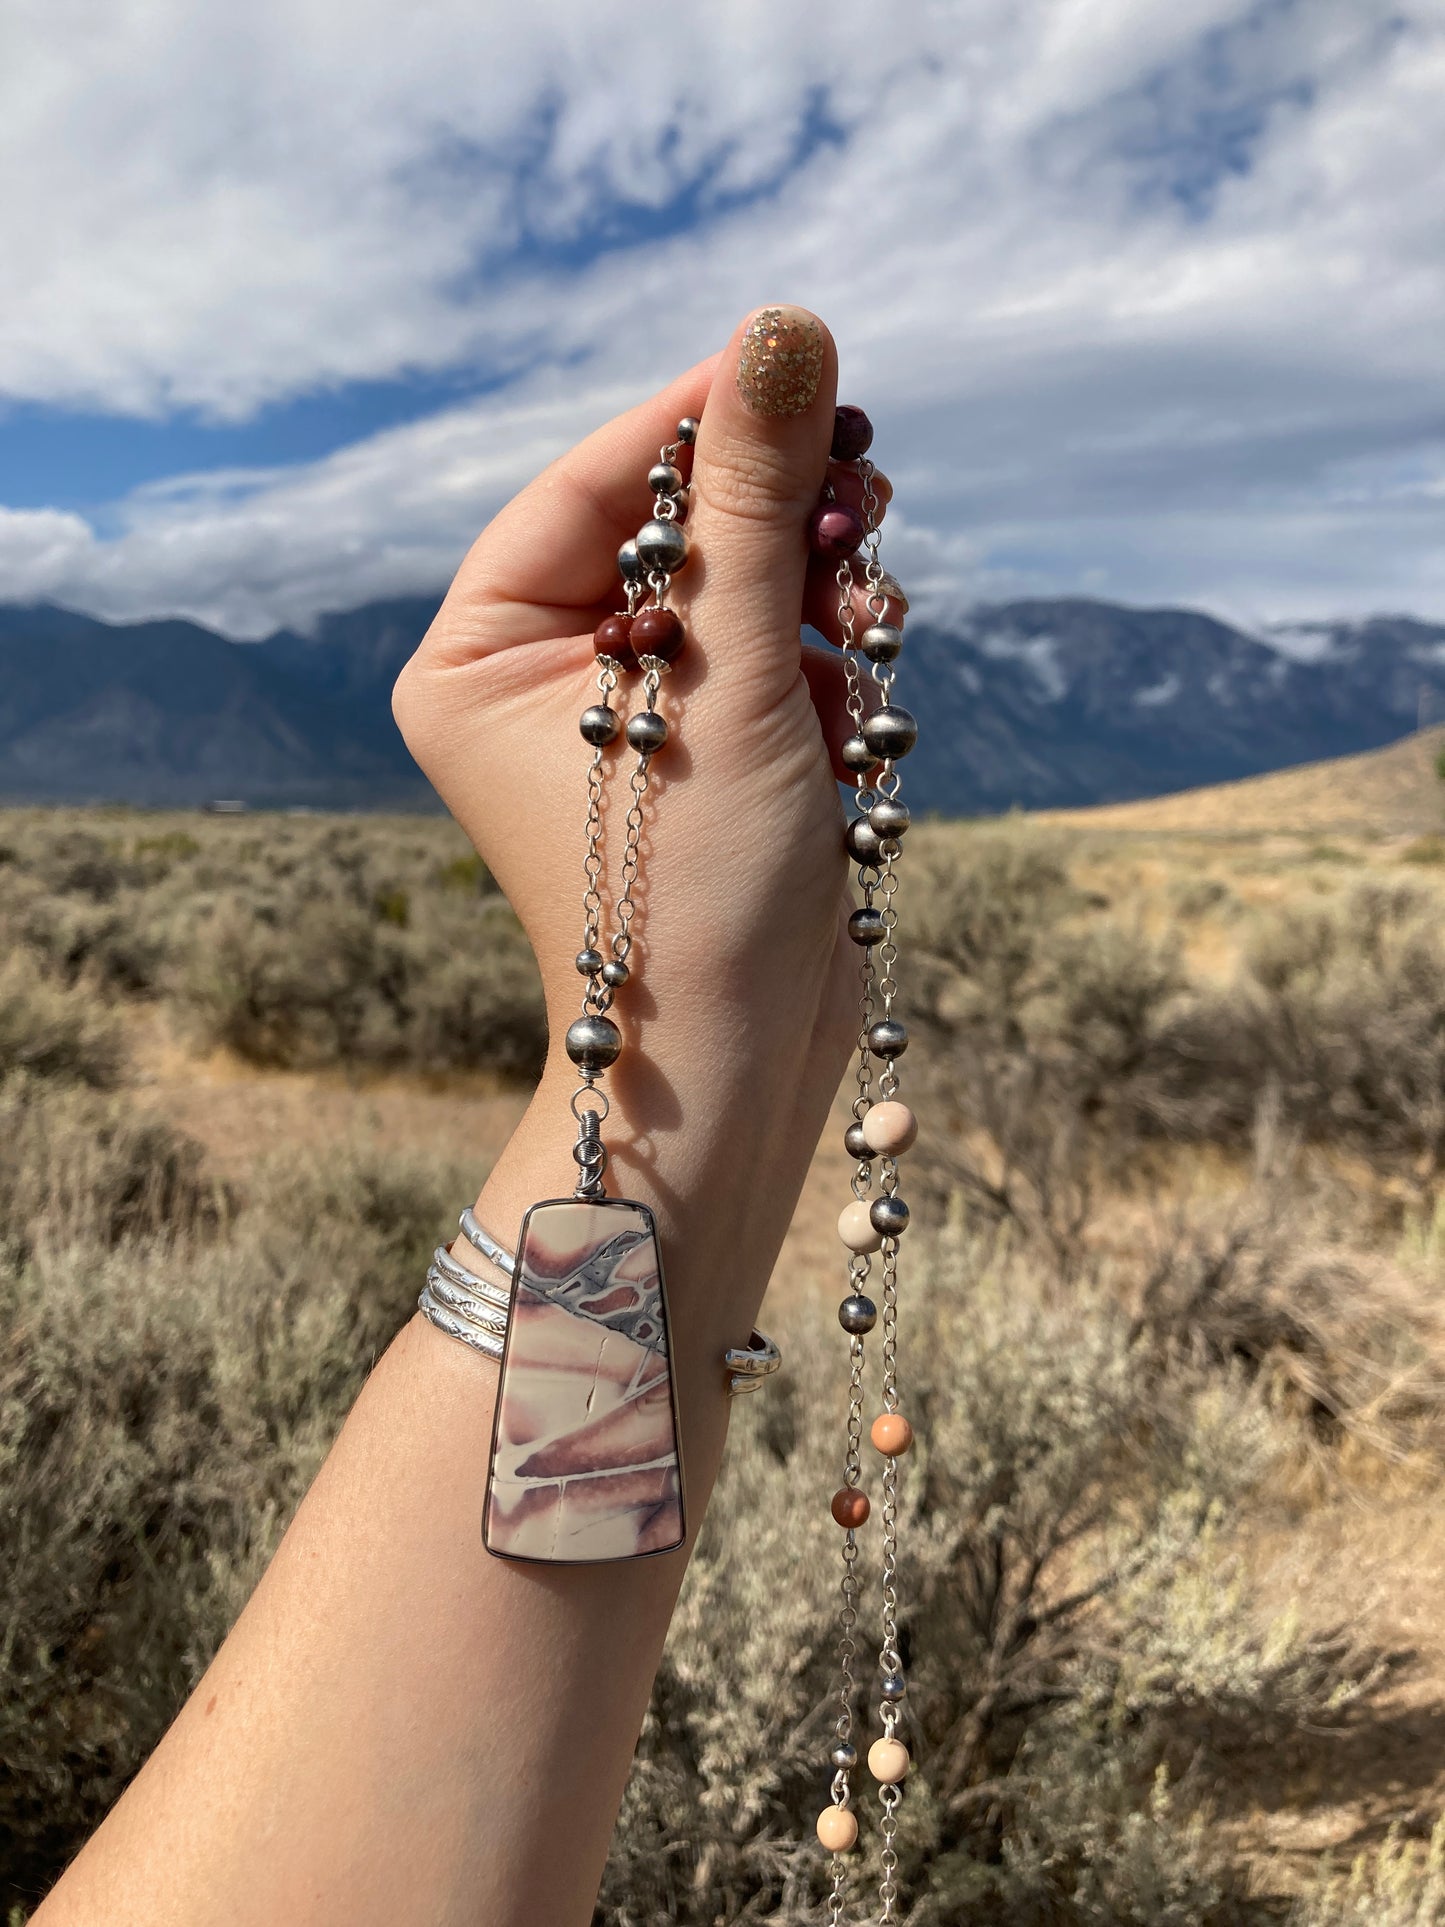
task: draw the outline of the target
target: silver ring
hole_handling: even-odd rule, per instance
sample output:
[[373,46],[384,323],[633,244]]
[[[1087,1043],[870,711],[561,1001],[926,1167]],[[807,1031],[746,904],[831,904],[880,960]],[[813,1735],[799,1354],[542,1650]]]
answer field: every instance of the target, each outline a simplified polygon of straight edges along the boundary
[[504,1313],[510,1309],[511,1290],[476,1274],[459,1264],[445,1247],[439,1245],[433,1253],[433,1265],[448,1281],[459,1289],[479,1296]]
[[471,1294],[460,1290],[433,1267],[427,1272],[427,1286],[433,1297],[447,1309],[477,1328],[500,1338],[505,1336],[508,1320],[506,1311],[492,1308]]
[[515,1256],[498,1243],[478,1222],[472,1209],[468,1206],[461,1214],[459,1222],[463,1237],[471,1246],[494,1264],[509,1278],[513,1277],[516,1267]]
[[442,1306],[433,1296],[430,1287],[423,1289],[418,1300],[419,1309],[435,1328],[499,1362],[503,1352],[503,1340],[472,1327]]
[[729,1373],[729,1396],[733,1397],[756,1391],[781,1365],[781,1354],[776,1342],[754,1328],[745,1347],[729,1348],[724,1354],[724,1364]]

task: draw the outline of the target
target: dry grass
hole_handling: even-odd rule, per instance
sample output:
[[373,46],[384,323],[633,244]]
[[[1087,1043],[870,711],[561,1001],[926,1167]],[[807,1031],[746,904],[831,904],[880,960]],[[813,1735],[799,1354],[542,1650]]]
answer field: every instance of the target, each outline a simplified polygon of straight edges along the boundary
[[1079,811],[1046,813],[1039,820],[1053,824],[1113,830],[1193,835],[1271,834],[1284,824],[1297,833],[1408,836],[1438,833],[1445,822],[1445,793],[1435,764],[1445,746],[1445,728],[1435,726],[1379,750],[1158,798]]
[[[1444,1215],[1434,1103],[1444,871],[1431,843],[1306,828],[1208,837],[1106,829],[920,825],[904,910],[920,1043],[905,1065],[928,1127],[908,1184],[940,1232],[915,1246],[904,1394],[925,1445],[911,1466],[905,1636],[919,1661],[911,1715],[922,1764],[903,1814],[905,1918],[925,1922],[1410,1924],[1444,1920],[1431,1827],[1445,1802],[1445,1643],[1434,1608],[1445,1552],[1432,1498],[1445,1448]],[[251,1584],[378,1348],[408,1308],[424,1253],[518,1115],[537,1038],[534,979],[484,872],[445,822],[22,812],[0,818],[0,1131],[0,1505],[12,1558],[0,1585],[7,1665],[0,1799],[5,1904],[28,1905],[144,1755]],[[836,1480],[836,1206],[846,1184],[840,1116],[817,1156],[767,1307],[796,1364],[786,1384],[739,1415],[723,1493],[683,1600],[620,1828],[599,1921],[817,1921],[820,1862],[806,1842],[821,1788],[836,1543],[819,1500]],[[437,1052],[468,1008],[477,1015],[470,1063]],[[441,964],[481,936],[493,954],[459,981]],[[809,1583],[777,1588],[779,1561]]]

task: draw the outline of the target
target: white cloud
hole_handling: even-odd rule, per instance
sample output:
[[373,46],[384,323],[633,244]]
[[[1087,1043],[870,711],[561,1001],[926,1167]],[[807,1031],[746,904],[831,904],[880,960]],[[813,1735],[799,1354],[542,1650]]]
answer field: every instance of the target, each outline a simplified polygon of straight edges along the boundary
[[[71,516],[0,519],[0,595],[44,593],[110,614],[182,609],[248,633],[370,595],[440,582],[488,512],[572,436],[717,344],[749,305],[780,297],[814,304],[839,335],[848,394],[868,404],[906,512],[892,545],[937,607],[967,595],[1062,589],[1207,603],[1252,620],[1389,606],[1445,614],[1439,531],[1445,355],[1445,172],[1436,105],[1445,87],[1445,7],[1366,0],[997,1],[876,8],[841,0],[826,14],[750,4],[673,13],[550,3],[510,12],[444,3],[405,17],[380,3],[120,4],[79,39],[63,10],[31,0],[28,54],[0,70],[0,165],[35,188],[9,209],[0,261],[0,393],[73,406],[239,414],[324,384],[469,363],[509,378],[494,394],[300,468],[143,490],[108,512],[103,536]],[[634,235],[689,182],[703,211],[690,228],[608,251],[596,237],[625,203]],[[818,101],[841,136],[789,166]]]

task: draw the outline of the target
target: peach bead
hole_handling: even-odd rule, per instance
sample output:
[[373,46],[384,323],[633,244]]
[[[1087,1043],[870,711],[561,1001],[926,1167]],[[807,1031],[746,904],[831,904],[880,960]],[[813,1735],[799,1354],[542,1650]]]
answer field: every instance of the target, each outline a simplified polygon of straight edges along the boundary
[[909,1150],[916,1140],[918,1127],[915,1115],[907,1105],[897,1100],[889,1100],[875,1105],[866,1113],[861,1126],[863,1138],[869,1149],[878,1155],[895,1157]]
[[869,1749],[868,1758],[869,1771],[880,1784],[896,1784],[904,1780],[911,1764],[908,1750],[903,1743],[895,1739],[885,1737],[875,1741]]
[[847,1248],[858,1253],[879,1251],[882,1244],[882,1236],[871,1223],[870,1204],[867,1200],[854,1199],[842,1211],[838,1220],[839,1236]]
[[870,1438],[875,1449],[885,1456],[896,1457],[906,1454],[913,1442],[913,1430],[908,1420],[900,1414],[884,1413],[876,1418],[870,1429]]
[[846,1808],[830,1806],[819,1815],[816,1825],[817,1836],[824,1848],[830,1852],[841,1853],[851,1850],[856,1843],[858,1836],[858,1823],[855,1815]]

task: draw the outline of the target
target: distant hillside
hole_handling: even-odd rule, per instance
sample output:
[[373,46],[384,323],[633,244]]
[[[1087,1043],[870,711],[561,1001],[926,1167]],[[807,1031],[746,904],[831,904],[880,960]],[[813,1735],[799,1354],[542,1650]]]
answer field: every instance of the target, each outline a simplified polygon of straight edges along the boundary
[[[950,814],[1075,807],[1147,797],[1380,747],[1445,714],[1445,628],[1400,617],[1248,634],[1202,613],[1058,597],[975,607],[949,625],[910,622],[899,696],[920,715],[924,733],[908,768],[911,805]],[[401,744],[390,715],[390,686],[435,613],[436,596],[372,604],[324,618],[310,636],[282,632],[261,643],[237,643],[181,620],[114,625],[49,606],[0,606],[0,798],[13,801],[125,801],[186,806],[228,796],[258,805],[432,807],[435,801]]]
[[1445,728],[1435,727],[1380,750],[1155,799],[1072,812],[1043,812],[1042,821],[1128,831],[1209,834],[1291,832],[1414,835],[1445,831],[1445,786],[1435,768],[1445,746]]

